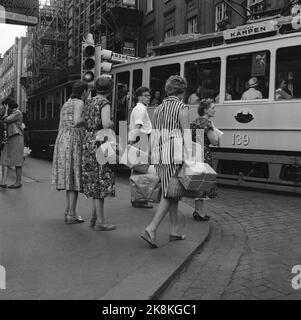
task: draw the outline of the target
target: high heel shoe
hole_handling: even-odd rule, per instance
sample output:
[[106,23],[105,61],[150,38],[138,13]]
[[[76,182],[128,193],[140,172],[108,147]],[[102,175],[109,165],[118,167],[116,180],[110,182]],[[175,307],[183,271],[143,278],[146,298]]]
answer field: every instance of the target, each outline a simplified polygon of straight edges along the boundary
[[209,221],[210,219],[210,217],[208,215],[202,216],[196,211],[194,211],[193,214],[194,219],[197,221]]
[[186,235],[182,234],[184,235],[169,235],[169,241],[173,241],[184,240],[186,239]]
[[67,215],[66,218],[66,223],[69,224],[75,224],[82,223],[85,221],[79,216],[73,216]]

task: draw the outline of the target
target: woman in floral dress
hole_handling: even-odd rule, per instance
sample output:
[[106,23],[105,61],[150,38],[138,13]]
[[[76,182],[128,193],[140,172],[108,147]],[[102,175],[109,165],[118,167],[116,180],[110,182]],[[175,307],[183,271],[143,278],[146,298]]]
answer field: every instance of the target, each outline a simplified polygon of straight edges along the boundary
[[77,81],[72,88],[72,93],[70,98],[63,106],[61,110],[60,119],[59,132],[56,141],[54,151],[52,173],[52,186],[56,188],[59,191],[66,190],[66,199],[65,222],[69,224],[81,223],[85,221],[81,217],[76,215],[76,207],[79,192],[82,192],[82,174],[81,170],[82,164],[82,146],[84,135],[84,120],[83,116],[84,108],[84,102],[88,95],[88,85],[81,81]]
[[[220,144],[220,139],[214,130],[214,126],[211,120],[215,114],[215,107],[212,99],[208,99],[206,100],[202,100],[198,109],[199,118],[198,118],[193,122],[191,123],[190,128],[192,131],[192,138],[196,143],[196,135],[197,129],[204,129],[204,162],[209,164],[212,168],[212,153],[209,145],[214,145],[216,146]],[[209,216],[203,213],[203,205],[205,200],[218,197],[215,185],[209,192],[204,192],[201,199],[195,199],[195,210],[193,213],[195,220],[202,221],[207,221],[211,218]]]
[[84,193],[88,198],[92,198],[92,219],[89,225],[97,231],[110,231],[116,229],[116,226],[106,222],[104,214],[104,198],[111,196],[111,197],[115,197],[115,183],[113,166],[109,164],[101,165],[97,162],[96,156],[96,152],[101,143],[100,141],[97,141],[97,134],[100,130],[112,128],[113,124],[110,117],[111,111],[111,105],[107,97],[112,93],[113,83],[111,78],[107,76],[102,76],[96,80],[95,87],[97,94],[94,98],[90,99],[86,102],[85,115],[85,138],[83,144],[83,179]]

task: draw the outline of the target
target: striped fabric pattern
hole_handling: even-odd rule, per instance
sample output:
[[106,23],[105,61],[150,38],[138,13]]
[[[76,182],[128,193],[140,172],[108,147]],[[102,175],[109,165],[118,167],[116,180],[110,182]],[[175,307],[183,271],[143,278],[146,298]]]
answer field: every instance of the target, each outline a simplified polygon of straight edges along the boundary
[[152,160],[155,165],[157,173],[161,180],[162,189],[164,198],[167,194],[169,182],[172,177],[177,175],[181,167],[181,164],[175,162],[175,154],[174,139],[181,139],[176,141],[181,141],[182,135],[180,124],[180,113],[186,106],[181,102],[179,98],[173,96],[169,96],[156,108],[154,115],[154,128],[152,136]]

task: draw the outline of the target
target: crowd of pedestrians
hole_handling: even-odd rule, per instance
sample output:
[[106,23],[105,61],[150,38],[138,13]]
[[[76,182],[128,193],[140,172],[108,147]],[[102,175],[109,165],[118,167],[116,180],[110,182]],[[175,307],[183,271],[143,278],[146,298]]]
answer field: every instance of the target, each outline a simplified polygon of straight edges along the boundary
[[[83,223],[84,219],[78,214],[76,209],[79,193],[83,193],[86,197],[91,199],[91,214],[90,227],[97,231],[111,231],[116,229],[116,225],[109,223],[105,214],[105,197],[115,197],[115,166],[109,163],[101,164],[98,160],[97,153],[101,145],[106,141],[99,138],[99,133],[103,130],[113,130],[115,126],[111,118],[112,112],[110,97],[113,90],[113,80],[108,76],[99,76],[95,83],[96,96],[91,97],[88,85],[84,81],[79,81],[74,84],[70,98],[61,108],[59,128],[54,150],[52,170],[52,187],[59,191],[66,191],[66,205],[62,215],[66,224],[74,224]],[[165,86],[166,98],[161,101],[158,94],[156,102],[153,124],[148,114],[148,108],[151,104],[151,92],[149,88],[143,87],[138,88],[135,93],[137,104],[133,109],[130,118],[128,141],[129,145],[134,145],[139,142],[141,135],[146,136],[148,141],[146,151],[153,154],[157,160],[155,164],[156,173],[160,178],[162,190],[162,196],[156,212],[152,220],[142,233],[141,238],[154,248],[158,247],[156,240],[156,231],[168,212],[170,217],[170,241],[182,240],[186,238],[181,227],[178,204],[181,199],[180,184],[178,177],[182,165],[175,161],[175,146],[170,141],[170,132],[173,132],[173,139],[182,139],[184,148],[191,145],[191,141],[196,141],[196,133],[199,129],[203,129],[205,133],[204,142],[204,161],[212,166],[211,144],[218,146],[220,142],[220,137],[216,132],[212,119],[216,115],[213,100],[199,100],[198,117],[193,123],[189,123],[189,109],[183,102],[187,88],[186,78],[176,75],[168,79]],[[22,114],[17,105],[13,100],[8,99],[3,101],[0,111],[0,126],[2,178],[0,187],[7,189],[7,167],[16,167],[16,182],[8,188],[14,189],[22,187],[21,181],[24,143],[24,131]],[[204,212],[203,207],[204,200],[217,197],[216,189],[212,188],[209,192],[203,192],[195,196],[195,210],[192,217],[199,221],[206,221],[210,219]],[[139,202],[133,201],[133,207],[150,208],[154,207],[146,201]],[[157,138],[153,132],[161,132]]]
[[[67,224],[75,224],[85,222],[76,212],[78,193],[83,193],[86,197],[91,199],[91,214],[90,227],[97,231],[110,231],[116,229],[115,225],[108,222],[105,215],[104,198],[109,197],[115,197],[115,186],[114,165],[108,163],[100,164],[97,160],[97,150],[104,141],[99,140],[98,133],[104,129],[114,129],[114,124],[111,119],[111,103],[109,98],[113,89],[113,80],[107,76],[102,76],[95,81],[96,97],[88,98],[88,86],[83,82],[79,81],[74,85],[70,99],[63,106],[61,112],[59,131],[55,146],[53,161],[52,178],[52,186],[59,191],[66,190],[66,207],[64,213],[64,219]],[[171,230],[169,236],[170,241],[182,240],[186,237],[180,227],[180,219],[178,209],[178,204],[181,197],[174,192],[174,182],[182,166],[174,162],[174,145],[167,142],[171,139],[168,132],[175,132],[179,138],[184,138],[184,145],[196,139],[195,135],[196,129],[205,129],[205,161],[212,164],[209,144],[219,145],[219,138],[215,133],[211,119],[215,113],[213,100],[200,101],[199,108],[199,118],[190,125],[188,108],[183,102],[186,93],[187,85],[185,78],[178,76],[171,76],[166,83],[165,90],[167,97],[158,105],[154,114],[153,125],[146,110],[151,104],[150,88],[139,87],[136,92],[137,103],[130,117],[128,143],[133,145],[139,142],[140,134],[146,135],[149,140],[148,150],[152,150],[159,160],[155,165],[156,171],[161,180],[162,192],[162,197],[155,214],[152,220],[142,233],[141,238],[154,248],[158,247],[156,240],[156,231],[168,212],[170,216]],[[204,199],[216,197],[216,190],[214,189],[209,192],[200,195],[196,200],[196,209],[193,214],[196,220],[206,221],[210,218],[203,213],[202,206]],[[152,128],[156,131],[167,132],[158,139],[154,138],[150,139]],[[145,202],[133,202],[132,206],[147,208],[153,207],[149,203]],[[192,135],[183,134],[191,131]]]

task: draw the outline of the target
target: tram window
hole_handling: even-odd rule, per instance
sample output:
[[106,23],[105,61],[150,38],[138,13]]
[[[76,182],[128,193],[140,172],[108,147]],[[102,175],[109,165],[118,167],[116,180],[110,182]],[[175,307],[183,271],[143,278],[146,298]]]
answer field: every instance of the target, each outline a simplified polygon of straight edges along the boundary
[[34,120],[34,104],[35,103],[31,102],[29,104],[29,114],[30,120]]
[[41,110],[43,110],[44,116],[43,118],[46,118],[47,115],[46,110],[46,100],[45,98],[41,98],[40,103]]
[[133,75],[133,85],[132,102],[132,108],[134,107],[137,101],[135,94],[136,90],[140,87],[142,86],[142,80],[143,72],[140,68],[139,70],[134,70]]
[[187,80],[188,87],[187,90],[187,95],[185,101],[188,104],[198,104],[201,99],[206,99],[210,98],[215,99],[219,94],[220,84],[221,62],[221,58],[213,58],[204,60],[192,61],[185,63],[185,77]]
[[64,103],[70,98],[72,91],[72,86],[67,86],[66,89],[66,95]]
[[165,97],[165,84],[168,78],[173,75],[180,75],[180,64],[172,64],[168,65],[165,65],[151,68],[150,73],[150,87],[152,96],[151,99],[151,104],[154,100],[156,96],[157,97],[161,100]]
[[129,88],[130,76],[130,72],[121,72],[123,73],[118,73],[116,76],[115,88],[116,88],[115,96],[116,128],[118,134],[118,132],[119,124],[118,126],[119,121],[126,121],[127,119],[128,110],[130,98]]
[[276,99],[284,99],[301,98],[301,46],[295,46],[277,50],[276,61],[276,68],[275,91]]
[[[39,100],[35,102],[35,120],[40,120],[40,105]],[[41,104],[44,99],[45,102],[45,100],[43,97],[41,100]]]
[[56,93],[53,97],[53,117],[55,118],[59,118],[60,114],[60,92],[56,92]]
[[53,110],[52,97],[50,94],[47,98],[47,119],[52,119],[53,115]]
[[46,112],[45,99],[43,99],[43,103],[41,105],[41,109],[40,107],[41,111],[41,119],[45,119],[46,117]]
[[267,99],[269,94],[269,82],[270,60],[270,51],[261,51],[259,52],[247,53],[228,57],[227,62],[226,95],[225,100],[229,100],[231,95],[232,100],[244,100]]

